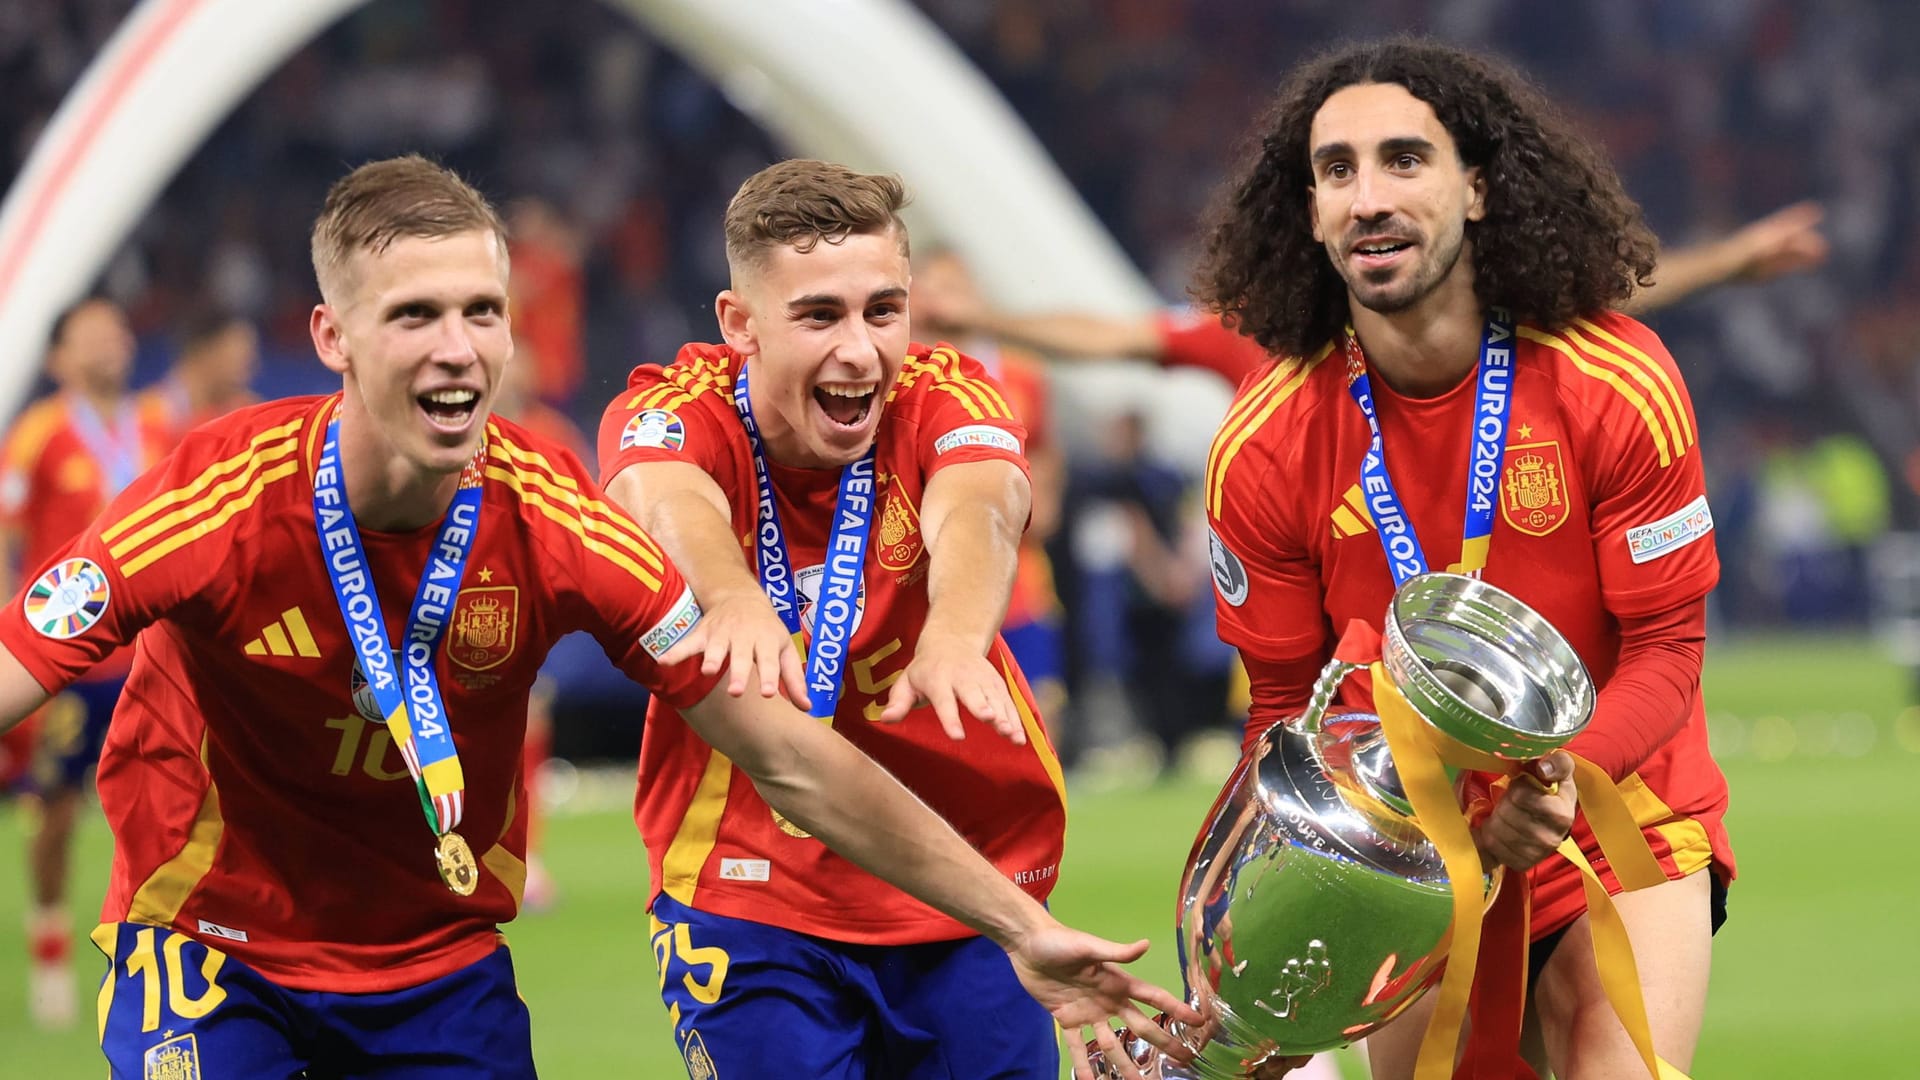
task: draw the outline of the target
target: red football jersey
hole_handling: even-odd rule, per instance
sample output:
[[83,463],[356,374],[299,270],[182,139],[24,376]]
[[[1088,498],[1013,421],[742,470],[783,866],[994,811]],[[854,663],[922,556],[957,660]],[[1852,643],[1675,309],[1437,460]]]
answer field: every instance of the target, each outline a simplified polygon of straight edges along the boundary
[[[1570,639],[1599,686],[1605,687],[1619,661],[1621,619],[1658,613],[1705,596],[1719,576],[1692,407],[1681,376],[1655,334],[1626,316],[1608,313],[1552,331],[1524,324],[1517,328],[1508,434],[1484,579],[1524,600]],[[1355,617],[1379,629],[1395,585],[1360,480],[1371,432],[1348,390],[1343,354],[1331,345],[1312,358],[1276,360],[1243,387],[1213,445],[1205,476],[1221,636],[1251,657],[1277,663],[1329,656],[1341,629]],[[1433,570],[1451,569],[1460,559],[1476,381],[1471,377],[1440,397],[1416,400],[1397,395],[1378,378],[1371,379],[1392,483]],[[1684,875],[1713,861],[1729,876],[1734,864],[1722,823],[1728,786],[1709,754],[1704,710],[1696,689],[1684,729],[1619,785],[1662,860]],[[1362,674],[1343,684],[1341,702],[1370,709],[1370,683]],[[1536,882],[1573,872],[1555,855],[1535,870]],[[1591,843],[1583,820],[1575,833]]]
[[[918,528],[918,509],[928,481],[941,467],[969,461],[1004,460],[1022,464],[1023,428],[979,365],[949,349],[915,346],[883,408],[876,462],[878,505],[865,559],[863,588],[834,726],[932,807],[1015,882],[1043,900],[1054,884],[1064,839],[1065,797],[1060,768],[1023,676],[997,636],[988,657],[1002,671],[1024,723],[1028,745],[1016,746],[977,723],[961,742],[950,741],[929,708],[916,710],[899,724],[875,724],[889,689],[907,664],[928,610],[927,556]],[[637,819],[651,859],[653,889],[698,909],[856,943],[899,944],[965,937],[971,932],[778,822],[744,775],[695,737],[669,703],[654,702],[642,741]],[[750,445],[731,396],[741,359],[726,347],[688,345],[670,366],[640,366],[604,415],[599,443],[605,481],[638,462],[676,460],[700,465],[727,494],[743,556],[753,566],[757,492]],[[810,622],[836,498],[839,470],[770,466],[804,623]]]
[[[410,988],[481,959],[499,944],[496,924],[514,917],[524,879],[525,791],[519,767],[529,688],[551,643],[572,630],[590,630],[622,669],[678,705],[692,703],[712,687],[693,664],[662,670],[654,661],[699,615],[678,572],[627,516],[601,501],[578,459],[506,421],[490,423],[480,523],[436,666],[467,784],[463,834],[485,868],[476,894],[458,898],[436,876],[433,838],[405,764],[356,674],[355,653],[323,562],[314,518],[312,476],[336,397],[287,399],[236,412],[197,430],[162,464],[139,479],[0,615],[0,641],[51,692],[139,634],[138,653],[99,766],[98,789],[117,844],[102,919],[166,926],[208,941],[288,988],[346,993]],[[407,533],[361,532],[391,640],[399,642],[438,524]]]
[[[0,521],[10,527],[19,541],[19,571],[22,578],[31,578],[107,507],[114,494],[109,467],[88,444],[77,425],[72,398],[60,392],[32,404],[17,418],[0,453]],[[135,472],[143,472],[162,458],[173,443],[167,430],[135,406],[118,418],[109,437],[123,443]],[[117,654],[88,675],[93,678],[124,677],[133,657],[130,649]]]
[[1155,319],[1155,328],[1160,341],[1158,361],[1164,366],[1188,366],[1213,371],[1237,388],[1247,376],[1272,358],[1258,343],[1223,324],[1218,315],[1210,311],[1181,309],[1160,313]]

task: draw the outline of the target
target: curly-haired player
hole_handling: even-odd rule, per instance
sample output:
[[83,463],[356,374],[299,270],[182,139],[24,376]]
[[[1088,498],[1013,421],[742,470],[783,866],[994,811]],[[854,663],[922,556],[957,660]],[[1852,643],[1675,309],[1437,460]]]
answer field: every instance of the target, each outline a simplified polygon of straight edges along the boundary
[[[1243,652],[1254,695],[1250,732],[1299,711],[1340,630],[1354,618],[1378,625],[1396,583],[1430,568],[1479,574],[1531,604],[1573,641],[1601,690],[1592,725],[1568,748],[1601,766],[1620,787],[1670,881],[1617,898],[1631,935],[1658,1054],[1684,1070],[1693,1054],[1706,994],[1711,939],[1734,867],[1722,823],[1727,784],[1709,755],[1699,689],[1707,594],[1719,573],[1690,399],[1672,359],[1652,332],[1615,310],[1650,279],[1656,244],[1605,159],[1512,70],[1446,46],[1402,38],[1343,47],[1299,68],[1259,126],[1247,162],[1214,208],[1200,279],[1202,296],[1277,358],[1247,379],[1212,448],[1206,477],[1221,633]],[[1553,795],[1540,785],[1512,784],[1475,832],[1485,858],[1532,872],[1532,1057],[1562,1078],[1629,1075],[1644,1066],[1602,995],[1578,873],[1553,851],[1569,829],[1584,851],[1597,849],[1565,781]],[[1432,998],[1369,1040],[1376,1077],[1409,1076]],[[1568,780],[1571,763],[1559,753],[1539,763],[1542,780]],[[1369,705],[1367,683],[1348,681],[1345,704]]]

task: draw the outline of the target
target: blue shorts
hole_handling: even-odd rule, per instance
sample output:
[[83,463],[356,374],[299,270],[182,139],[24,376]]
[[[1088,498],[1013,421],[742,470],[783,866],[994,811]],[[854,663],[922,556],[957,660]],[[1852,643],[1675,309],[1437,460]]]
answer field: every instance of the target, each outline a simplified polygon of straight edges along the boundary
[[693,1080],[751,1077],[794,1077],[809,1080],[1058,1080],[1060,1058],[1054,1019],[1022,989],[1004,952],[986,937],[906,946],[851,945],[694,910],[663,895],[654,901],[651,939],[675,1036]]
[[39,711],[40,729],[34,753],[33,782],[43,792],[80,787],[84,782],[87,770],[98,762],[110,721],[124,685],[124,679],[103,679],[75,682],[46,702]]
[[102,1046],[113,1080],[236,1078],[255,1080],[332,1080],[349,1077],[383,1080],[449,1080],[535,1077],[528,1012],[516,990],[509,951],[504,945],[484,959],[441,978],[406,990],[363,994],[296,991],[282,988],[247,966],[189,936],[167,929],[123,923],[100,928],[95,944],[112,948],[112,965],[101,990]]
[[1046,682],[1064,680],[1064,632],[1058,620],[1048,615],[1015,625],[1011,624],[1002,627],[1001,636],[1031,687]]

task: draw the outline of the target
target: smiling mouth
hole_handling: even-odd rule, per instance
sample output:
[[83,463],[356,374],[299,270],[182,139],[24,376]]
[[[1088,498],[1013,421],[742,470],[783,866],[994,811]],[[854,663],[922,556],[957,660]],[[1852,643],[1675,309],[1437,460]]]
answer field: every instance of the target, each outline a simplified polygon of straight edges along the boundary
[[463,428],[476,411],[480,396],[476,391],[465,389],[435,391],[416,396],[416,401],[427,416],[436,426],[451,429]]
[[838,427],[849,430],[857,429],[863,425],[871,411],[875,395],[875,387],[839,386],[822,386],[814,387],[812,394],[814,400],[829,421]]
[[1411,241],[1391,241],[1358,245],[1353,249],[1354,253],[1364,258],[1387,258],[1413,247]]

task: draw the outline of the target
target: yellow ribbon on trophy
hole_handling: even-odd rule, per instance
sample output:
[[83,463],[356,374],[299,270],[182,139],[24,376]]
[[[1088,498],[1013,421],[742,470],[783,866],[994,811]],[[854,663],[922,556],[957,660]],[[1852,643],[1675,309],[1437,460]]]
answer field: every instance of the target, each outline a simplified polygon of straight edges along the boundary
[[[1502,774],[1514,773],[1515,763],[1464,746],[1418,716],[1380,662],[1371,664],[1374,703],[1398,773],[1420,826],[1443,859],[1452,887],[1454,911],[1447,965],[1436,993],[1436,1004],[1417,1058],[1414,1080],[1451,1080],[1461,1031],[1468,1007],[1480,945],[1483,902],[1479,886],[1483,866],[1468,821],[1454,794],[1444,766]],[[1606,996],[1655,1080],[1688,1080],[1684,1073],[1658,1057],[1654,1051],[1631,944],[1624,923],[1589,861],[1569,836],[1557,850],[1581,872],[1590,916],[1596,965]],[[1578,805],[1623,889],[1630,892],[1667,881],[1618,789],[1604,771],[1580,756],[1572,754]]]

